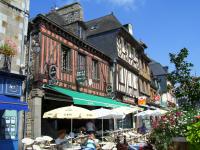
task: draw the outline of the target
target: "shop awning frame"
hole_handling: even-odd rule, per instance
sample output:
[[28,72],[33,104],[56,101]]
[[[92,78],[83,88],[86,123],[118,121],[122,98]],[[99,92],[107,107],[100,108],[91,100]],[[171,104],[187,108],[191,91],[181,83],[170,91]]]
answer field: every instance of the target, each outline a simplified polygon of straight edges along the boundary
[[79,105],[81,105],[96,106],[112,108],[122,107],[130,107],[130,105],[128,104],[123,103],[109,98],[93,95],[85,93],[74,91],[60,87],[53,85],[45,85],[44,88],[50,89],[57,92],[65,95],[68,96],[72,97],[73,101],[74,104]]
[[16,97],[12,97],[3,95],[0,95],[0,110],[15,110],[19,111],[24,110],[22,111],[26,111],[30,110],[28,108],[28,104],[25,102],[20,101],[20,99]]

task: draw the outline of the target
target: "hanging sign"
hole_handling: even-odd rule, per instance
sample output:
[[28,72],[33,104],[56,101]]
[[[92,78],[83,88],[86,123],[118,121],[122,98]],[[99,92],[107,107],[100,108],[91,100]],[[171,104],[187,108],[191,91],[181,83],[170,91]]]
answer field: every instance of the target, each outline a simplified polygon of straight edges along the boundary
[[85,81],[86,77],[86,71],[84,70],[79,70],[81,71],[77,71],[77,78],[76,78],[79,83],[81,83]]
[[126,97],[128,96],[123,96],[123,102],[131,104],[135,104],[135,102],[134,98]]
[[56,80],[57,74],[57,69],[56,65],[50,65],[49,70],[49,75],[50,81],[49,79],[49,84],[54,84],[58,81]]
[[107,94],[111,94],[112,92],[112,86],[111,85],[107,85],[106,90]]
[[146,105],[146,97],[139,97],[138,100],[138,105]]

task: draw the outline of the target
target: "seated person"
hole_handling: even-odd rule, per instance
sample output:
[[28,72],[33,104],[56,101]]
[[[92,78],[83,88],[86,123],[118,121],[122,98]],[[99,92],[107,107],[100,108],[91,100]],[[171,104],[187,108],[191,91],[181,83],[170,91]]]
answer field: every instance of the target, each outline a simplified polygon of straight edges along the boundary
[[58,131],[58,137],[55,141],[56,144],[61,146],[62,148],[66,148],[68,144],[69,144],[67,139],[66,136],[66,130],[64,129],[62,129]]
[[96,150],[100,148],[98,142],[97,144],[97,140],[96,140],[94,135],[92,132],[88,137],[88,139],[86,143],[86,148],[83,150]]

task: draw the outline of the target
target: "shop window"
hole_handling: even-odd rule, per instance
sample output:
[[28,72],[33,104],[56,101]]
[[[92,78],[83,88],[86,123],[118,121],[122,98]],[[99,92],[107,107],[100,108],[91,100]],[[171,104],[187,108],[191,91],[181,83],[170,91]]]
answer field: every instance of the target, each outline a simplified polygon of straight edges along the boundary
[[0,140],[16,140],[17,138],[18,127],[17,126],[18,124],[17,111],[13,110],[1,110],[0,113]]
[[71,71],[72,67],[71,66],[71,49],[63,45],[62,45],[61,49],[62,47],[62,70],[67,72]]
[[99,79],[99,64],[97,60],[92,60],[92,79],[97,80]]

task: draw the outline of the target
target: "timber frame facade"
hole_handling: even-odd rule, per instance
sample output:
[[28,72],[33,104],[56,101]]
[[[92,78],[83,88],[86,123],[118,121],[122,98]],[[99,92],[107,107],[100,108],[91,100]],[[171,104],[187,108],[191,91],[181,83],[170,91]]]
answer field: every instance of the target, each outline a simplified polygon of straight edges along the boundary
[[29,70],[29,85],[31,85],[29,93],[28,103],[31,111],[26,114],[26,126],[25,130],[27,137],[37,137],[41,135],[47,124],[44,119],[41,119],[43,112],[52,109],[56,109],[58,103],[60,108],[61,107],[74,104],[72,98],[66,96],[51,90],[48,90],[42,87],[46,84],[54,85],[71,90],[82,92],[94,95],[103,96],[107,96],[107,88],[110,84],[109,71],[110,73],[110,58],[85,41],[81,39],[77,36],[69,32],[65,29],[43,15],[38,15],[35,19],[30,22],[29,31],[29,50],[27,53],[28,57],[27,62]]
[[[34,79],[34,85],[38,87],[49,82],[49,68],[52,64],[56,66],[56,78],[57,82],[55,85],[67,88],[69,89],[81,91],[86,93],[98,95],[102,96],[106,96],[106,88],[109,83],[109,64],[110,58],[99,51],[89,44],[73,34],[68,32],[63,28],[42,15],[38,15],[34,20],[32,26],[32,31],[34,31],[33,40],[39,43],[39,52],[33,52],[33,59],[32,68]],[[80,68],[85,69],[85,80],[83,84],[78,84],[76,79],[77,75]],[[93,76],[94,72],[94,67],[93,62],[96,61],[96,77]],[[64,49],[69,50],[68,54],[63,54]],[[68,60],[64,60],[66,56]]]

